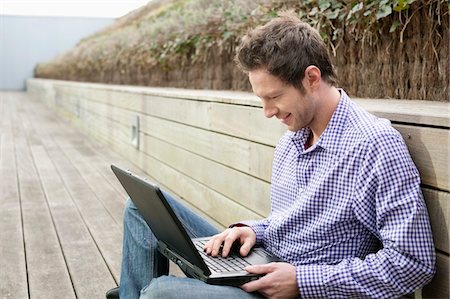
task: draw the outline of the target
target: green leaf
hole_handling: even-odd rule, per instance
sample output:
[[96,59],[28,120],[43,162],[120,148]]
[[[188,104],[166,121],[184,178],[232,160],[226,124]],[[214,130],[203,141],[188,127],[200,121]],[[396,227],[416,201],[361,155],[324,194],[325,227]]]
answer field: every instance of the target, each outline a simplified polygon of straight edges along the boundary
[[226,40],[232,36],[233,36],[233,32],[227,31],[225,31],[222,36],[224,40]]
[[403,0],[399,0],[395,2],[393,9],[394,11],[399,12],[401,11],[409,8],[409,5]]
[[363,8],[363,3],[361,2],[357,4],[351,9],[351,13],[353,14],[359,11]]
[[327,18],[330,19],[336,19],[338,16],[340,11],[338,10],[340,9],[335,9],[337,10],[334,10],[327,14]]
[[319,8],[321,12],[325,11],[327,9],[331,6],[331,4],[329,0],[322,0],[320,1],[319,2]]
[[389,32],[391,32],[391,33],[395,31],[398,27],[400,24],[400,22],[396,20],[394,20],[390,28]]
[[312,16],[316,16],[318,13],[318,9],[317,7],[313,7],[308,14],[308,15]]
[[392,13],[392,9],[390,5],[388,4],[383,6],[380,5],[379,9],[376,14],[376,19],[378,20],[382,18],[386,17]]

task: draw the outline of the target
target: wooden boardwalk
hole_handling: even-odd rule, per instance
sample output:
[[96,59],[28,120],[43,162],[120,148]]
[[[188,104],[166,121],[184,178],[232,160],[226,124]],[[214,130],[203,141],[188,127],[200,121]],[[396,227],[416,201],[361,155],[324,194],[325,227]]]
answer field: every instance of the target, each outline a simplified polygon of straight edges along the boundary
[[108,166],[113,163],[136,169],[133,165],[104,146],[81,134],[40,103],[29,98],[26,93],[14,92],[0,92],[0,298],[104,298],[105,291],[117,285],[120,271],[123,208],[126,195]]

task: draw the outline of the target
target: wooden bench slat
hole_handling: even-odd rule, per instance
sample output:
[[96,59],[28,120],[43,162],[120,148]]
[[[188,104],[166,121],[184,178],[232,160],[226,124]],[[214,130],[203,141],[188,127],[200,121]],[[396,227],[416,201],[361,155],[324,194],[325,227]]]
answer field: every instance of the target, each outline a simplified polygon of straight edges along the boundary
[[[83,101],[82,119],[87,120],[91,114],[93,119],[104,118],[110,119],[124,126],[125,132],[130,130],[130,120],[138,114],[140,118],[140,130],[144,133],[173,144],[197,154],[260,178],[270,182],[271,160],[270,155],[273,155],[273,147],[256,143],[240,138],[218,133],[204,129],[190,126],[176,122],[150,116],[124,109],[97,102],[91,102]],[[269,155],[256,159],[254,155],[254,151],[261,152],[267,151]]]
[[[187,174],[199,182],[230,198],[240,198],[240,204],[245,206],[254,211],[260,215],[267,215],[270,209],[268,201],[255,201],[254,198],[268,198],[270,185],[268,183],[236,171],[230,168],[177,147],[141,133],[141,151],[146,154],[149,155],[182,173]],[[121,140],[124,143],[129,143],[126,136],[125,128],[119,124],[106,120],[102,121],[90,122],[90,127],[94,126],[98,132],[102,130],[107,134],[114,135],[117,140]],[[220,176],[213,175],[220,172]]]
[[450,131],[449,129],[443,129],[424,127],[400,125],[393,125],[402,135],[407,145],[411,155],[421,175],[422,183],[442,190],[450,191],[450,161],[449,157]]
[[450,126],[450,121],[449,117],[450,113],[450,105],[445,102],[422,101],[414,100],[382,99],[366,99],[359,98],[354,99],[361,107],[380,117],[386,118],[396,122],[402,122],[414,124],[418,124],[428,126],[441,126],[449,128]]
[[[149,87],[118,85],[107,85],[95,83],[83,83],[85,91],[77,91],[77,93],[94,100],[103,98],[124,99],[125,95],[152,96],[163,98],[175,98],[186,99],[187,95],[192,100],[209,102],[214,101],[220,103],[232,103],[236,105],[247,106],[261,107],[261,102],[256,96],[248,92],[205,90],[197,90],[170,88]],[[446,102],[437,102],[427,101],[424,107],[424,101],[412,100],[353,98],[354,101],[367,110],[380,116],[394,121],[428,125],[450,127],[450,122],[448,116],[450,113],[450,105]],[[80,86],[78,82],[56,80],[40,79],[32,79],[27,82],[28,88],[36,92],[39,92],[47,98],[53,97],[53,88],[63,88],[70,94]],[[142,107],[139,101],[130,101],[124,104],[134,110],[138,110]]]
[[450,232],[449,228],[450,218],[450,193],[435,190],[426,188],[422,188],[429,214],[431,226],[432,226],[435,247],[440,250],[448,254],[449,254],[449,248]]
[[[109,101],[99,98],[90,102],[86,99],[81,98],[83,109],[88,109],[97,113],[104,113],[103,117],[107,117],[118,121],[125,126],[124,131],[119,131],[124,140],[129,140],[129,122],[132,115],[141,114],[142,127],[144,132],[151,132],[154,125],[158,120],[163,124],[170,125],[174,131],[178,123],[182,121],[185,129],[189,126],[194,126],[193,131],[202,132],[197,127],[206,130],[211,130],[232,136],[238,139],[244,139],[251,144],[255,142],[274,146],[285,129],[278,121],[264,118],[260,107],[245,107],[237,105],[231,105],[201,101],[197,102],[189,100],[161,98],[154,96],[148,96],[130,95],[131,99],[124,95],[115,93],[115,96],[108,97]],[[448,147],[450,130],[441,128],[422,127],[414,125],[407,125],[393,124],[402,134],[421,173],[424,184],[448,191],[450,191],[450,184],[448,179],[449,169]],[[271,174],[250,173],[266,180]],[[85,121],[94,116],[86,110]],[[133,108],[127,107],[128,102],[132,102]],[[73,102],[67,109],[73,111]],[[142,108],[141,113],[132,110]],[[435,146],[435,140],[439,140],[439,146]],[[271,167],[263,167],[266,171]],[[162,131],[160,135],[166,135]]]

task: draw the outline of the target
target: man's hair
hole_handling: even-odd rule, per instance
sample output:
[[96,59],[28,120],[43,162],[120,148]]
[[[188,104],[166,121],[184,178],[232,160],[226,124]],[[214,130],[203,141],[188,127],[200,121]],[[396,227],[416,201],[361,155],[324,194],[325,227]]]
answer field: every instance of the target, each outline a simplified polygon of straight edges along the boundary
[[235,58],[238,65],[245,73],[256,69],[265,68],[270,74],[295,87],[304,90],[301,82],[304,77],[305,70],[308,66],[313,65],[319,68],[323,79],[331,85],[336,85],[336,75],[326,46],[318,32],[308,24],[300,20],[293,11],[280,12],[278,17],[272,20],[263,26],[259,26],[249,32],[243,37]]

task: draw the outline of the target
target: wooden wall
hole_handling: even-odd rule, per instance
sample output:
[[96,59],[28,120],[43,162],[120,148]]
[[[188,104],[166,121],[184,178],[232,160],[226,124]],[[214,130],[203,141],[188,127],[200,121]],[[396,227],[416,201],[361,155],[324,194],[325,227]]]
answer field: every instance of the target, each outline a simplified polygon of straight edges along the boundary
[[[284,126],[275,120],[265,118],[258,99],[249,93],[235,92],[133,87],[69,82],[39,79],[30,79],[27,83],[29,93],[88,134],[106,143],[142,169],[153,179],[222,227],[239,220],[261,218],[269,213],[269,195],[271,164],[274,146],[285,130]],[[423,298],[449,298],[449,218],[450,188],[449,176],[450,110],[449,104],[433,102],[365,99],[355,99],[357,103],[376,115],[390,119],[402,135],[421,174],[424,194],[430,215],[437,255],[437,273],[432,283],[423,290]]]

